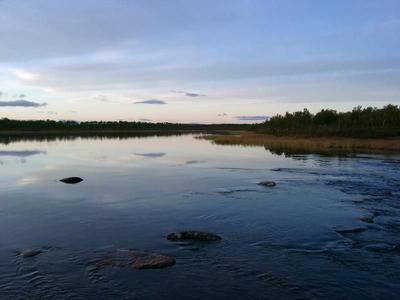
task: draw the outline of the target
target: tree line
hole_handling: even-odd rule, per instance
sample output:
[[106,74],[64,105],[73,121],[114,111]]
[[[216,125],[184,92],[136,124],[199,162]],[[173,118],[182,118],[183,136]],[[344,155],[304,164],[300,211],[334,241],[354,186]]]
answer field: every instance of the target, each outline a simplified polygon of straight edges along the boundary
[[141,131],[188,131],[249,130],[278,135],[328,136],[369,137],[400,137],[400,106],[390,104],[381,108],[371,107],[362,108],[358,106],[347,112],[340,112],[330,109],[323,109],[314,115],[307,109],[281,115],[276,115],[268,119],[262,123],[250,125],[246,124],[193,124],[171,123],[133,122],[125,121],[90,121],[80,122],[76,121],[34,120],[14,120],[6,118],[0,119],[0,131],[65,131],[69,132],[88,131]]
[[15,120],[4,118],[0,120],[0,131],[50,131],[96,131],[113,130],[117,131],[132,130],[165,130],[169,131],[192,130],[244,130],[250,127],[250,125],[242,124],[193,124],[171,123],[132,122],[124,121],[88,121],[82,122],[66,120],[67,121],[43,120]]
[[381,108],[371,107],[362,108],[358,106],[347,112],[340,112],[330,109],[324,109],[313,115],[308,109],[274,116],[267,120],[263,123],[255,126],[257,130],[279,135],[297,134],[308,135],[348,136],[351,137],[383,137],[400,136],[400,107],[390,104]]

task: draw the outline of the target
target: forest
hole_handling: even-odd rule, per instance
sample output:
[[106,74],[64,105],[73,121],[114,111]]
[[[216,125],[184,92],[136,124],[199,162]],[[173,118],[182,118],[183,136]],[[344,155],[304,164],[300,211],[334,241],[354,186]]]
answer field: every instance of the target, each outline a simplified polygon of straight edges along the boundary
[[291,113],[288,112],[283,115],[277,115],[270,118],[263,123],[254,126],[255,130],[276,135],[292,135],[315,136],[334,136],[357,137],[396,137],[400,136],[400,108],[396,105],[389,104],[381,108],[371,107],[362,108],[358,106],[347,112],[340,112],[330,109],[323,109],[314,115],[307,109]]

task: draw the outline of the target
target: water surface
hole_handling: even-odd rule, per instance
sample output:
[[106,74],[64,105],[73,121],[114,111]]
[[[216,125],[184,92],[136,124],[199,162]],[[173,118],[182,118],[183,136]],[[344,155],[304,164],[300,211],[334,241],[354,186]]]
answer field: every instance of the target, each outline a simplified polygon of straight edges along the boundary
[[[276,154],[263,147],[219,146],[190,135],[171,136],[129,137],[50,139],[19,138],[8,140],[0,145],[0,299],[297,299],[396,299],[400,291],[400,165],[384,161],[397,156],[369,155],[333,156]],[[116,267],[98,268],[92,263],[95,258],[117,249],[133,249],[155,251],[173,256],[177,263],[170,268],[155,270],[137,270]],[[168,232],[188,229],[206,230],[221,235],[224,240],[214,243],[172,243],[164,238]],[[26,248],[40,248],[45,252],[33,258],[23,258],[18,254]],[[67,185],[57,180],[70,176],[81,176],[85,181],[75,185]],[[339,235],[335,229],[366,227],[366,232]],[[269,189],[256,184],[263,180],[274,180],[278,186]],[[359,219],[365,216],[373,217],[374,223],[365,223]]]

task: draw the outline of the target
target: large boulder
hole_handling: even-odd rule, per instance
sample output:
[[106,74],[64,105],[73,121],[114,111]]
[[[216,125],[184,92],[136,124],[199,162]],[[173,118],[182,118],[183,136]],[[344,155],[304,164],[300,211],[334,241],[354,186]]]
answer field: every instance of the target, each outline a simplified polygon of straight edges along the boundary
[[175,259],[171,257],[166,255],[153,252],[142,251],[136,250],[118,250],[107,254],[97,262],[97,266],[102,267],[110,266],[115,267],[129,267],[140,270],[143,269],[150,269],[165,268],[171,266],[175,264]]
[[222,239],[221,237],[215,234],[207,232],[200,231],[196,231],[192,230],[193,231],[172,232],[167,235],[167,239],[173,241],[187,240],[208,241],[217,241]]
[[61,179],[60,181],[67,184],[76,184],[82,181],[83,181],[83,179],[79,177],[69,177],[67,178]]

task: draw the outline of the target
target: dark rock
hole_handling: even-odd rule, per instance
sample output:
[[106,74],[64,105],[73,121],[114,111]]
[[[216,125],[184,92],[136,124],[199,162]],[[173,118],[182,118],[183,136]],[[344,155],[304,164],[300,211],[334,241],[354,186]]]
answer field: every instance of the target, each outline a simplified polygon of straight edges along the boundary
[[267,187],[272,187],[276,186],[276,183],[272,181],[261,181],[263,182],[259,182],[258,185],[261,185]]
[[171,266],[175,264],[175,259],[171,257],[166,255],[153,252],[142,251],[134,250],[118,250],[112,253],[109,253],[97,263],[97,266],[102,267],[110,266],[115,267],[131,267],[138,270],[145,269],[150,269],[165,268]]
[[364,216],[359,218],[362,222],[369,223],[374,223],[374,219],[373,216]]
[[172,241],[187,240],[208,241],[217,241],[222,239],[221,237],[215,234],[206,232],[196,231],[184,231],[180,232],[176,232],[170,233],[167,235],[167,239]]
[[367,230],[367,228],[363,227],[352,227],[354,228],[340,229],[335,229],[336,232],[341,234],[345,234],[358,233],[363,232]]
[[25,250],[20,253],[22,255],[20,256],[27,257],[33,257],[42,253],[43,251],[39,249],[29,249]]
[[75,184],[80,182],[84,180],[83,179],[79,177],[70,177],[62,179],[60,181],[65,183],[68,184]]

